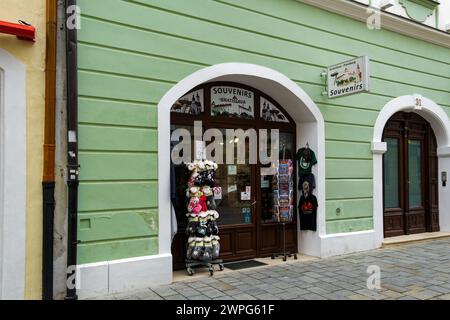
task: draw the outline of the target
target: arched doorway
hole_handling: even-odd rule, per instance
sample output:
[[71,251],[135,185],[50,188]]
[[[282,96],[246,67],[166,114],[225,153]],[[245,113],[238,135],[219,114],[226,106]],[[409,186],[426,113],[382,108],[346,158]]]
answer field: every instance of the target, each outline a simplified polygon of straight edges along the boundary
[[450,171],[450,120],[447,114],[441,107],[431,100],[419,95],[415,94],[402,96],[389,101],[381,110],[374,126],[374,134],[372,143],[373,161],[373,193],[375,244],[376,248],[382,246],[384,235],[384,195],[383,169],[384,155],[388,149],[387,142],[383,141],[383,135],[388,121],[396,114],[400,112],[405,112],[418,115],[429,124],[435,136],[437,146],[438,170],[437,193],[439,213],[439,225],[440,231],[446,232],[450,232],[450,189],[447,183],[443,181],[443,177]]
[[[319,109],[308,95],[295,83],[284,75],[272,69],[252,64],[238,63],[224,63],[202,69],[186,77],[169,90],[160,101],[158,105],[158,173],[159,179],[158,183],[159,231],[159,254],[151,259],[156,263],[164,264],[164,278],[170,276],[167,271],[172,266],[171,235],[170,182],[168,178],[170,174],[170,110],[177,100],[198,86],[210,82],[220,81],[233,82],[249,86],[264,93],[283,106],[296,124],[296,150],[307,143],[316,153],[318,163],[313,169],[316,179],[316,194],[319,205],[317,213],[317,232],[304,231],[298,234],[298,251],[305,254],[316,256],[322,256],[321,237],[325,236],[325,137],[324,120]],[[162,283],[161,276],[154,280],[158,283]]]
[[[216,130],[220,133],[223,154],[216,173],[215,180],[218,188],[215,194],[217,209],[220,215],[219,224],[221,243],[221,258],[225,261],[233,261],[267,256],[282,250],[284,240],[280,221],[285,221],[285,239],[286,249],[291,252],[297,252],[297,220],[296,207],[297,199],[296,166],[296,123],[283,107],[271,97],[253,87],[234,82],[208,82],[193,89],[178,100],[171,108],[171,127],[173,131],[180,129],[189,130],[191,138],[191,155],[195,154],[196,139],[194,135],[197,130],[202,132]],[[186,245],[187,239],[185,232],[187,223],[186,212],[186,188],[188,177],[184,164],[175,165],[176,188],[175,207],[178,226],[178,232],[173,242],[172,252],[175,269],[185,268]],[[250,153],[257,153],[262,146],[260,136],[267,132],[270,137],[272,129],[278,130],[279,146],[276,163],[261,164],[261,159],[252,162]],[[245,150],[245,160],[242,164],[237,159],[240,142]],[[244,129],[249,135],[239,136],[236,132],[229,136],[230,132]],[[267,143],[265,153],[272,156],[270,149],[271,145]],[[276,166],[275,172],[268,170],[272,166]],[[198,126],[201,120],[201,127],[193,128],[196,122]],[[259,157],[255,154],[254,160]]]
[[419,233],[439,231],[438,171],[437,144],[435,136],[430,124],[419,115],[411,112],[398,112],[392,116],[386,124],[383,135],[383,140],[388,148],[383,159],[383,175],[384,237],[388,237]]

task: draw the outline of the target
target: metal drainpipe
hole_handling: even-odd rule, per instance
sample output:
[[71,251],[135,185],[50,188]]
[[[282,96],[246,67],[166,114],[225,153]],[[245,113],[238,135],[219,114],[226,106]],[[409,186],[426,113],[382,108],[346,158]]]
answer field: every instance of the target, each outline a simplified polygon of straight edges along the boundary
[[[78,173],[79,169],[78,158],[78,88],[77,65],[77,28],[67,29],[67,117],[68,121],[67,125],[68,133],[68,182],[68,240],[67,255],[68,277],[69,282],[74,285],[67,288],[65,300],[74,300],[78,299],[75,284],[74,274],[77,263],[77,246],[78,242],[77,238],[78,184],[79,186]],[[67,18],[74,13],[67,9],[77,5],[76,0],[66,0],[66,8]]]
[[54,199],[55,185],[55,123],[56,91],[56,19],[57,11],[56,0],[46,0],[46,30],[47,34],[46,41],[46,59],[45,82],[46,82],[44,139],[43,151],[44,159],[42,184],[43,200],[43,225],[42,270],[42,300],[53,300],[53,245],[54,223],[55,197]]

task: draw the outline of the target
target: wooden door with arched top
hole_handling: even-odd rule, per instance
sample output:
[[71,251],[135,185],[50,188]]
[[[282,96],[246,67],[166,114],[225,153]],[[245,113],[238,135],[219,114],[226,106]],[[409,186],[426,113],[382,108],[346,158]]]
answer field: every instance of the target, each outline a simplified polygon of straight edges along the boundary
[[387,237],[435,231],[439,231],[438,180],[437,145],[435,136],[430,125],[425,119],[414,113],[398,112],[386,124],[382,140],[387,143],[387,151],[384,156],[383,165],[384,230],[384,236]]
[[[184,129],[191,133],[191,146],[194,146],[194,122],[201,121],[203,130],[215,129],[222,133],[222,141],[224,161],[230,155],[230,162],[219,164],[215,179],[220,190],[217,197],[217,210],[220,216],[218,220],[221,252],[219,257],[226,262],[268,256],[283,249],[285,239],[287,251],[297,252],[296,177],[295,159],[296,134],[297,130],[296,123],[279,103],[264,93],[250,86],[232,82],[209,82],[194,88],[176,102],[171,109],[171,130]],[[177,190],[177,205],[174,206],[178,222],[178,232],[173,239],[172,250],[174,269],[185,268],[186,245],[187,239],[185,231],[187,225],[186,210],[187,197],[185,184],[187,179],[183,165],[174,167]],[[278,133],[279,154],[276,163],[262,163],[260,158],[262,153],[261,134],[267,133],[266,156],[272,153],[271,131],[275,129]],[[226,132],[228,130],[255,130],[256,140],[252,144],[248,138],[227,137]],[[243,164],[237,160],[237,145],[240,140],[247,156]],[[254,147],[256,162],[248,161],[249,151]],[[284,233],[280,221],[286,221]]]

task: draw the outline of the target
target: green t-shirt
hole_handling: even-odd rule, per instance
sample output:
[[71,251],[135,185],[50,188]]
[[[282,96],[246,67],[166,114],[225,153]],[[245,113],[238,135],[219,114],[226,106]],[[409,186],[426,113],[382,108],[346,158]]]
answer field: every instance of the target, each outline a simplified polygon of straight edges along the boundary
[[[298,163],[298,173],[299,177],[301,177],[310,173],[313,165],[317,164],[317,160],[314,151],[308,148],[302,148],[297,151],[296,159]],[[307,155],[308,151],[310,155],[308,160]]]

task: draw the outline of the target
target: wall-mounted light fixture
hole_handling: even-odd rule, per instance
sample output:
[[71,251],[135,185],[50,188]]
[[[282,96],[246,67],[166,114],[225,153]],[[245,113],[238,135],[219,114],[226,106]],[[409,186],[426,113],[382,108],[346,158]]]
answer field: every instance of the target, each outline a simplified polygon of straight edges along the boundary
[[380,3],[380,9],[382,10],[386,10],[394,6],[395,4],[394,0],[381,0]]

